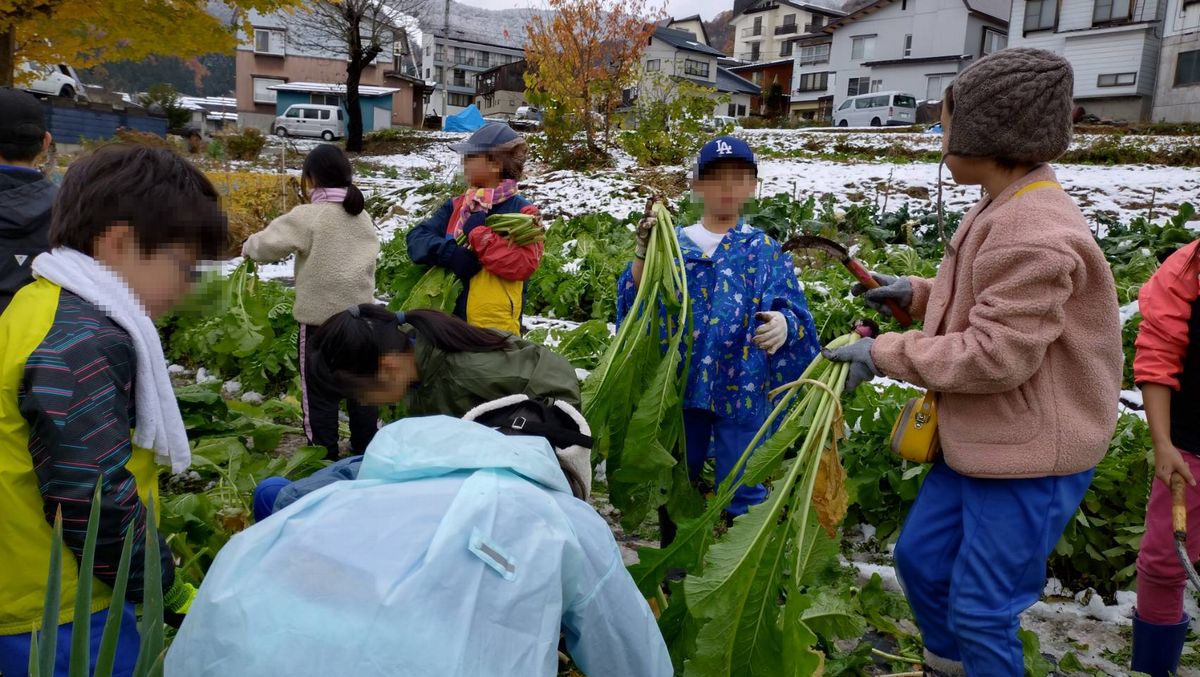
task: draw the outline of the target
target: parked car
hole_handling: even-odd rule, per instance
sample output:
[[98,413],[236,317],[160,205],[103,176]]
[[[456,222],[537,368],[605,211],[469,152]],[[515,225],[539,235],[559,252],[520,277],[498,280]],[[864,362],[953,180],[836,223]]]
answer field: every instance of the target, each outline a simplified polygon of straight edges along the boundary
[[540,108],[528,105],[523,105],[518,107],[515,113],[515,119],[520,120],[529,120],[541,122],[543,118],[543,114]]
[[743,130],[736,117],[724,115],[716,115],[706,121],[705,126],[713,130],[720,130],[728,125],[732,133],[739,133]]
[[48,66],[32,62],[26,62],[19,67],[32,77],[32,81],[24,86],[25,90],[35,94],[47,96],[59,96],[72,99],[78,98],[86,100],[87,96],[85,88],[73,67],[66,64],[61,64]]
[[915,97],[909,94],[900,92],[879,92],[847,98],[835,111],[834,122],[837,127],[852,127],[907,126],[915,124],[917,104]]
[[293,136],[316,137],[329,141],[345,136],[345,122],[343,110],[338,106],[310,104],[294,104],[286,109],[284,114],[276,117],[273,127],[275,134],[282,137]]

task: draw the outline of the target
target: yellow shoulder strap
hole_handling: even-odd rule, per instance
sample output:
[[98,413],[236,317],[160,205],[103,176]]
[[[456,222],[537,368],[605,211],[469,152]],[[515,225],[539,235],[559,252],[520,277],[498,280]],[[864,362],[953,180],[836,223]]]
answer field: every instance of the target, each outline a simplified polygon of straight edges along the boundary
[[1061,190],[1061,186],[1056,182],[1048,180],[1034,182],[1022,188],[1015,193],[1012,199],[1016,199],[1019,198],[1025,194],[1035,190],[1047,188],[1057,188]]

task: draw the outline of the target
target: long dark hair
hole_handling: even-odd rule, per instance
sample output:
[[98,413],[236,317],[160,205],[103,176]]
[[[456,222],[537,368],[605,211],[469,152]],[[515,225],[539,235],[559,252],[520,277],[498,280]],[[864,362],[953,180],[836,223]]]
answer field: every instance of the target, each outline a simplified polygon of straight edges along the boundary
[[302,178],[312,182],[314,186],[324,188],[345,188],[347,192],[342,204],[346,212],[354,217],[364,211],[365,199],[359,188],[353,184],[353,169],[348,159],[341,149],[331,144],[320,144],[306,156],[302,172]]
[[[312,365],[314,386],[348,397],[370,385],[378,375],[380,358],[387,353],[404,353],[412,349],[409,335],[401,331],[401,318],[383,305],[363,304],[334,315],[319,328],[312,339],[309,360]],[[417,336],[428,341],[437,349],[447,352],[490,352],[511,348],[507,335],[492,330],[475,327],[456,317],[436,310],[421,309],[403,312],[403,323],[411,326]]]

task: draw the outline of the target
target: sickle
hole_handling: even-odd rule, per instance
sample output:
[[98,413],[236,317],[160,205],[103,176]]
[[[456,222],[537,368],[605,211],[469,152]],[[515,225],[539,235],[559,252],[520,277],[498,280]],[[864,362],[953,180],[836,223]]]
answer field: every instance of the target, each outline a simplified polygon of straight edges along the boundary
[[[801,235],[790,238],[783,246],[783,251],[794,251],[800,249],[806,249],[823,251],[837,259],[868,289],[879,288],[879,284],[863,266],[857,260],[850,256],[848,249],[839,243],[824,237],[812,235]],[[908,312],[892,299],[885,302],[893,316],[902,327],[909,327],[912,323],[912,319]]]
[[1173,527],[1176,552],[1189,581],[1196,590],[1200,592],[1200,577],[1197,573],[1188,555],[1186,546],[1187,530],[1186,484],[1184,478],[1176,472],[1171,478],[1172,506]]

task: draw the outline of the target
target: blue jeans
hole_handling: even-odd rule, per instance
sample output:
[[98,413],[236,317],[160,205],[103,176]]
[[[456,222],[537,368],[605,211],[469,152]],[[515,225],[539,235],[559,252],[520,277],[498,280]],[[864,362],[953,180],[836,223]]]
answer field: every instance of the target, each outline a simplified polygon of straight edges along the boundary
[[[695,480],[702,471],[706,458],[714,457],[716,466],[716,479],[718,486],[727,477],[747,446],[752,442],[762,423],[740,423],[734,420],[720,418],[707,411],[695,409],[684,409],[684,418],[686,451],[690,477]],[[761,484],[739,488],[727,510],[732,515],[745,514],[750,506],[763,502],[767,496],[767,489]]]
[[[140,643],[134,606],[126,602],[122,610],[122,619],[115,658],[113,673],[114,677],[131,676],[139,653]],[[0,672],[5,677],[22,677],[28,674],[31,635],[27,633],[19,635],[0,635]],[[68,623],[58,626],[55,673],[56,677],[67,677],[69,667],[73,624]],[[92,614],[90,625],[90,657],[88,674],[93,674],[105,623],[109,613],[107,609]]]
[[1017,637],[1019,615],[1039,599],[1045,584],[1046,562],[1088,489],[1095,470],[1066,476],[1025,479],[977,479],[960,475],[943,462],[938,462],[927,476],[894,548],[897,572],[923,637],[930,666],[946,670],[948,664],[959,663],[971,677],[1024,676],[1023,647]]

